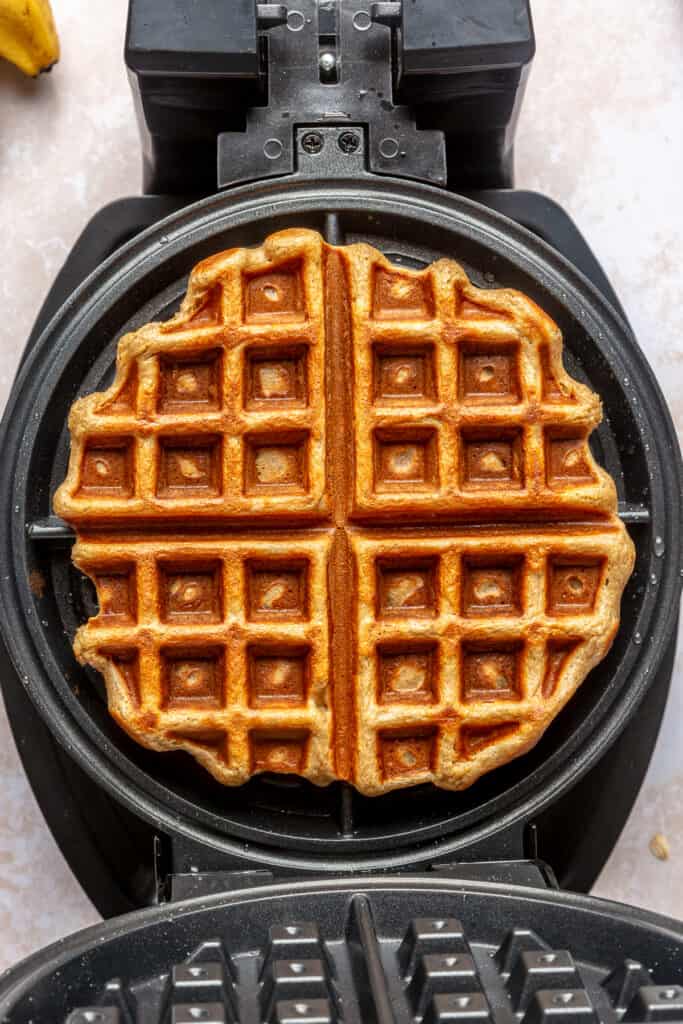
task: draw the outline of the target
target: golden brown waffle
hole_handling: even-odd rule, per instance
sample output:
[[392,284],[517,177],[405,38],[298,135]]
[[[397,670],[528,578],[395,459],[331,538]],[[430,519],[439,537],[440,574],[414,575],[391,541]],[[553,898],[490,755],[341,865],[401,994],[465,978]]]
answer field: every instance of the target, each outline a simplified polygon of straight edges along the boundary
[[564,372],[559,328],[530,300],[514,290],[478,290],[456,263],[444,259],[419,273],[395,267],[370,246],[329,247],[315,231],[293,230],[270,236],[260,248],[229,250],[195,267],[180,312],[166,324],[150,324],[120,340],[114,385],[74,403],[70,418],[72,446],[68,475],[55,497],[55,510],[78,529],[73,560],[96,584],[101,610],[75,636],[75,654],[104,674],[111,713],[136,740],[157,750],[187,749],[221,782],[237,785],[262,770],[298,773],[319,784],[345,778],[367,795],[426,781],[457,790],[530,748],[610,645],[618,625],[620,596],[633,567],[633,546],[616,514],[615,484],[592,458],[586,439],[601,417],[599,398]]

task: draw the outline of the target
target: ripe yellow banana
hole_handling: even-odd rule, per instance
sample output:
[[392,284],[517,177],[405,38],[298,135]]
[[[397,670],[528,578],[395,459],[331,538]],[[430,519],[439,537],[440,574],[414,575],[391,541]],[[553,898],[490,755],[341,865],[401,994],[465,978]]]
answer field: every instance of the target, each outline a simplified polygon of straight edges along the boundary
[[53,18],[49,0],[0,0],[0,56],[7,59],[28,75],[35,76],[44,70],[48,70],[59,58],[59,42]]

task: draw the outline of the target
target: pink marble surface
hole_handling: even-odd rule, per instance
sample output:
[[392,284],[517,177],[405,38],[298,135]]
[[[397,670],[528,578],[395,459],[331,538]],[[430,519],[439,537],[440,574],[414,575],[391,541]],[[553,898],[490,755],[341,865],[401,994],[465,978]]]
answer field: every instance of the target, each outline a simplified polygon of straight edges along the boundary
[[[517,184],[547,193],[566,207],[582,228],[615,285],[671,405],[678,430],[683,433],[683,343],[679,326],[683,299],[683,226],[679,195],[683,172],[683,137],[680,128],[683,105],[683,10],[679,0],[644,0],[634,5],[620,1],[534,0],[538,51],[520,124],[517,158]],[[33,83],[0,63],[1,184],[0,295],[0,405],[4,404],[19,356],[39,305],[75,238],[90,216],[109,200],[140,190],[140,162],[136,128],[122,58],[126,4],[120,0],[52,0],[63,44],[63,58],[52,73]],[[98,919],[46,830],[22,771],[4,714],[0,712],[0,777],[4,796],[0,804],[0,969],[55,939]],[[679,653],[667,715],[646,782],[623,834],[595,888],[595,893],[683,917],[683,656]],[[667,861],[656,860],[647,845],[656,832],[666,835],[671,851]]]

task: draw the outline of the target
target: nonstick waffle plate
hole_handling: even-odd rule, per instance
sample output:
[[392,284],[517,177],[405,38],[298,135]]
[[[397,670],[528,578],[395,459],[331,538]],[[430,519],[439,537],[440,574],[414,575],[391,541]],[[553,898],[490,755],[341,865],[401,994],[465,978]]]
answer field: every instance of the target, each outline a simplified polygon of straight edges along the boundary
[[440,1024],[447,1021],[462,1024],[598,1024],[683,1021],[683,931],[674,922],[587,897],[491,883],[465,883],[436,878],[373,878],[358,886],[350,880],[253,889],[229,896],[191,901],[137,913],[94,927],[38,954],[10,972],[0,986],[0,1017],[15,1024],[47,1020],[69,1024],[188,1024],[296,1024]]

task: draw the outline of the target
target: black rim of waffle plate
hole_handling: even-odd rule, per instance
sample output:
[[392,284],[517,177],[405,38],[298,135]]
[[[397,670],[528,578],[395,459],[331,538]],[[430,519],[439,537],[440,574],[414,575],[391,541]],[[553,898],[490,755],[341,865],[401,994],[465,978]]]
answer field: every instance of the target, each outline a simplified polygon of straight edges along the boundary
[[[529,232],[493,211],[429,187],[386,179],[379,185],[354,182],[257,184],[186,207],[123,246],[80,287],[50,322],[24,365],[10,397],[3,424],[1,483],[5,529],[0,540],[0,586],[3,632],[13,665],[51,730],[95,780],[140,815],[171,835],[180,834],[238,854],[247,841],[250,860],[299,869],[347,870],[350,864],[377,868],[430,861],[488,838],[548,806],[597,761],[636,711],[674,633],[681,584],[680,561],[681,469],[675,431],[654,376],[624,321],[573,266]],[[337,785],[321,790],[299,779],[258,777],[237,790],[220,787],[186,755],[148,752],[130,740],[108,715],[98,674],[76,665],[69,637],[95,606],[91,586],[70,566],[69,545],[39,526],[49,518],[51,494],[64,475],[68,455],[67,412],[75,396],[104,387],[111,380],[116,342],[122,333],[153,319],[166,319],[177,307],[191,267],[200,259],[227,247],[259,244],[270,232],[290,226],[317,228],[332,242],[369,241],[403,266],[421,266],[443,255],[460,260],[478,285],[518,287],[537,301],[563,328],[567,369],[602,395],[606,420],[591,439],[596,455],[612,474],[637,552],[637,567],[624,596],[621,627],[613,647],[532,752],[485,777],[467,792],[451,793],[423,786],[368,800]]]
[[437,1024],[448,1021],[464,1024],[509,1024],[517,1019],[529,1024],[665,1021],[681,1020],[683,1013],[683,930],[680,924],[655,915],[584,896],[494,883],[469,883],[410,876],[401,879],[373,878],[358,884],[349,879],[259,888],[137,912],[80,932],[34,955],[8,973],[0,984],[0,1018],[19,1024],[48,1019],[55,1024],[128,1024],[143,1019],[151,1024],[171,1022],[302,1024]]

